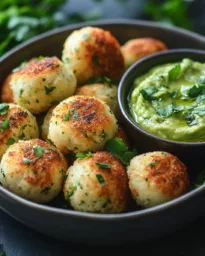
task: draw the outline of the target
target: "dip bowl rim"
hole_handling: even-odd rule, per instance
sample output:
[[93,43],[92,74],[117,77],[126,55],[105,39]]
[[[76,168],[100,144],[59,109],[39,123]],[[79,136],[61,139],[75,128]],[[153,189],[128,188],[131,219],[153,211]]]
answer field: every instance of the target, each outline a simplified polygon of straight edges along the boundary
[[[190,48],[178,48],[176,49],[171,49],[152,54],[148,56],[144,57],[137,61],[128,68],[123,75],[119,83],[118,92],[118,99],[120,111],[122,115],[125,122],[129,123],[134,129],[139,131],[151,139],[154,139],[159,141],[163,143],[168,143],[177,146],[188,146],[192,147],[205,146],[205,141],[195,142],[178,141],[169,139],[166,139],[154,134],[149,132],[142,128],[135,122],[131,116],[131,113],[128,113],[126,103],[129,104],[128,102],[128,98],[130,94],[133,89],[133,83],[136,78],[134,75],[139,66],[144,64],[145,63],[149,63],[156,59],[162,59],[162,62],[157,65],[169,63],[164,61],[164,57],[166,56],[179,54],[190,54],[203,55],[205,60],[205,50],[194,49]],[[124,92],[125,87],[126,87],[131,84],[129,91],[126,95]],[[141,74],[142,75],[147,72],[151,69],[157,66],[153,65],[146,70],[146,71]],[[191,57],[186,57],[189,58]]]

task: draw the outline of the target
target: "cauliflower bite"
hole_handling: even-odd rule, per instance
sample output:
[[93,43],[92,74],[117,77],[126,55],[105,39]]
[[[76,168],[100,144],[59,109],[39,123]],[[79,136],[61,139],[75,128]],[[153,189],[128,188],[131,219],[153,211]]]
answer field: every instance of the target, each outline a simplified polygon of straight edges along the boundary
[[2,85],[1,101],[4,102],[9,103],[13,103],[14,99],[13,101],[13,93],[10,87],[10,83],[12,78],[12,73],[8,75],[4,81]]
[[4,103],[0,104],[0,159],[10,145],[20,140],[25,140],[33,138],[38,138],[39,136],[38,126],[36,120],[36,119],[30,112],[15,104],[10,103],[10,104],[9,104]]
[[133,197],[137,204],[145,208],[147,208],[158,205],[178,197],[185,193],[187,191],[189,182],[188,179],[187,168],[177,157],[165,152],[150,152],[135,157],[131,160],[130,164],[127,169],[128,170],[129,186]]
[[49,132],[48,137],[56,146],[61,152],[65,154],[71,152],[83,152],[90,151],[95,152],[103,148],[107,140],[113,138],[117,131],[117,121],[114,115],[107,104],[98,99],[94,97],[80,96],[74,96],[65,100],[58,105],[53,111],[49,126]]
[[141,38],[137,39],[133,39],[126,42],[121,48],[122,53],[125,61],[125,67],[127,68],[140,59],[144,57],[152,54],[158,52],[162,51],[167,50],[167,46],[161,41],[157,39],[153,38]]
[[86,84],[89,78],[100,76],[105,76],[111,79],[116,80],[120,79],[124,71],[124,61],[119,44],[115,37],[109,32],[99,28],[93,27],[85,27],[75,31],[70,35],[68,37],[65,42],[62,57],[63,62],[68,64],[75,74],[79,85]]
[[38,114],[45,111],[54,104],[59,102],[64,99],[74,94],[76,87],[76,79],[72,71],[56,57],[47,58],[49,57],[43,58],[33,59],[26,64],[22,68],[17,71],[13,73],[12,78],[10,82],[10,86],[13,93],[14,102],[29,110],[31,113]]
[[104,83],[99,83],[97,84],[93,84],[85,85],[77,89],[76,94],[76,95],[93,96],[98,98],[106,103],[111,109],[115,115],[118,114],[119,109],[117,97],[117,86],[115,85]]
[[130,142],[128,137],[124,129],[121,125],[118,125],[118,130],[114,137],[114,138],[118,138],[122,140],[123,141],[125,145],[127,145],[128,148],[130,148]]
[[67,169],[67,164],[63,156],[56,148],[45,142],[38,139],[33,139],[26,141],[21,141],[9,147],[6,152],[3,156],[0,167],[0,181],[5,188],[16,194],[29,200],[41,203],[45,203],[50,201],[59,194],[62,189],[63,185],[63,181],[65,177],[65,173]]
[[65,199],[69,201],[74,210],[87,212],[102,213],[119,213],[125,211],[127,207],[129,191],[126,170],[122,163],[116,158],[108,152],[98,152],[88,157],[81,159],[77,159],[72,166],[68,169],[67,174],[67,178],[64,185],[64,193]]
[[54,109],[57,106],[55,105],[51,107],[48,111],[45,117],[44,116],[43,124],[41,126],[41,137],[44,141],[45,140],[48,138],[49,124],[50,120],[52,116],[52,113]]

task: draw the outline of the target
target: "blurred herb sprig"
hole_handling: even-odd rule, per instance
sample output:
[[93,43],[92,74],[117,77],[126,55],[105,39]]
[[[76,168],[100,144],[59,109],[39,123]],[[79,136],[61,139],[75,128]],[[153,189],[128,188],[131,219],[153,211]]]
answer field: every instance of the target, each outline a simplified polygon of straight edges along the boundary
[[152,20],[158,21],[172,25],[175,25],[186,29],[193,30],[193,25],[189,18],[188,17],[188,8],[192,0],[163,0],[165,1],[157,0],[149,0],[145,8],[145,13],[150,16]]
[[1,0],[0,3],[0,56],[10,49],[18,44],[27,40],[34,36],[54,28],[68,24],[98,19],[101,17],[99,13],[92,12],[83,14],[74,13],[69,15],[59,9],[67,0],[43,0],[39,1],[21,0]]

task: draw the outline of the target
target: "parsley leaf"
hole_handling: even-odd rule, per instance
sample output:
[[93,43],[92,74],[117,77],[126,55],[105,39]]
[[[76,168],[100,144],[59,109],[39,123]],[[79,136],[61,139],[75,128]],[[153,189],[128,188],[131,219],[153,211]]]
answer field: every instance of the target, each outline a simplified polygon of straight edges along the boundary
[[205,114],[205,106],[204,105],[202,106],[198,106],[194,108],[193,113],[199,115],[200,116],[204,116]]
[[174,101],[172,104],[172,109],[174,113],[176,113],[180,112],[184,110],[184,106],[182,105],[177,105]]
[[4,120],[1,126],[1,127],[3,130],[7,130],[9,127],[9,120],[7,119],[5,120]]
[[92,153],[90,152],[87,153],[79,152],[77,153],[76,154],[76,158],[84,159],[84,158],[88,157],[92,157]]
[[197,120],[196,120],[194,115],[192,113],[188,112],[186,112],[186,114],[185,112],[183,116],[186,122],[189,126],[192,126],[197,124]]
[[9,105],[8,105],[4,103],[3,103],[1,104],[0,105],[0,115],[5,115],[7,112],[9,108]]
[[154,86],[150,86],[146,88],[141,90],[140,92],[144,98],[146,100],[150,101],[154,99],[153,94],[154,94],[158,91],[157,88],[154,87]]
[[51,88],[44,86],[45,91],[46,95],[48,95],[53,91],[57,88],[55,87],[49,87]]
[[162,117],[167,117],[171,116],[173,111],[172,104],[170,104],[164,107],[160,107],[156,109],[157,114]]
[[188,93],[189,97],[194,98],[200,95],[204,95],[205,93],[205,86],[201,86],[198,84],[196,84],[188,90]]
[[15,142],[16,141],[12,138],[9,138],[6,143],[6,145],[13,145]]
[[27,158],[23,158],[23,163],[26,165],[32,162],[33,161]]
[[100,166],[100,168],[105,169],[109,169],[112,167],[110,165],[105,162],[96,162],[96,165]]
[[43,148],[41,146],[37,146],[33,148],[33,150],[35,154],[38,158],[42,157],[43,152]]
[[180,64],[177,64],[175,67],[170,70],[168,74],[169,76],[169,80],[173,81],[177,79],[181,72],[181,68]]
[[178,91],[177,90],[172,92],[171,91],[170,96],[174,99],[177,97]]
[[98,181],[101,185],[105,185],[105,181],[102,175],[100,174],[96,174],[96,177]]
[[135,149],[134,149],[131,151],[128,150],[128,148],[120,138],[114,138],[109,140],[108,140],[105,146],[105,150],[111,153],[112,154],[122,162],[123,164],[128,165],[130,161],[137,153]]
[[64,115],[64,121],[69,121],[69,114],[68,113]]

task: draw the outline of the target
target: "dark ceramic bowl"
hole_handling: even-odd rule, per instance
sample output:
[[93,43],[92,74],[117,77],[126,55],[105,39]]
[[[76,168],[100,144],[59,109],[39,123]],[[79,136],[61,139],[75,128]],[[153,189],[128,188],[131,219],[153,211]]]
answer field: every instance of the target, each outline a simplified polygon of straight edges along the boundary
[[[152,68],[162,64],[178,62],[185,58],[189,58],[195,61],[205,63],[205,51],[200,50],[188,49],[178,49],[174,50],[171,50],[151,55],[151,56],[144,58],[132,65],[125,73],[120,82],[118,93],[118,99],[121,112],[123,116],[124,124],[129,132],[130,137],[140,152],[145,152],[159,150],[166,151],[178,156],[182,160],[189,166],[191,171],[197,167],[200,170],[202,166],[205,167],[204,157],[205,149],[205,142],[181,142],[165,139],[162,138],[148,132],[140,127],[133,119],[130,112],[128,102],[128,96],[133,89],[133,85],[135,78],[136,78],[147,72]],[[196,172],[198,170],[193,170]]]
[[[70,209],[63,209],[61,204],[43,205],[33,203],[17,196],[0,186],[0,208],[24,224],[44,234],[66,240],[94,244],[118,244],[134,242],[157,237],[180,228],[201,215],[205,212],[205,204],[202,203],[205,196],[205,190],[204,186],[194,190],[179,198],[159,206],[144,210],[139,210],[135,209],[129,212],[120,214],[97,214],[77,212]],[[156,23],[140,21],[124,20],[112,20],[106,21],[69,26],[52,31],[35,38],[9,52],[0,59],[0,84],[9,72],[24,60],[35,56],[44,55],[52,56],[53,55],[61,56],[62,46],[64,41],[69,34],[74,30],[87,25],[98,26],[110,31],[123,43],[128,40],[137,37],[157,37],[166,43],[169,48],[195,48],[205,50],[205,38],[196,34],[181,29],[165,27]]]

